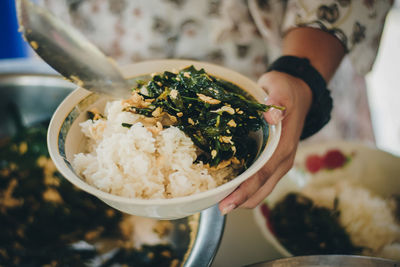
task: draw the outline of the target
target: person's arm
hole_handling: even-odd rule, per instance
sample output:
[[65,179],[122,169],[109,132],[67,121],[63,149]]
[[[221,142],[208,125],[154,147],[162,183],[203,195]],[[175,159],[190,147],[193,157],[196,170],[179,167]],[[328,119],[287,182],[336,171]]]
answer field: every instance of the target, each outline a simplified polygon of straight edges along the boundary
[[308,58],[310,61],[312,66],[317,69],[327,82],[331,79],[345,54],[344,48],[342,44],[335,36],[323,31],[319,29],[303,27],[293,29],[286,34],[283,41],[283,55],[289,55]]
[[[223,215],[238,207],[253,208],[259,204],[273,189],[282,176],[286,174],[292,166],[294,159],[298,143],[303,129],[305,118],[309,110],[312,100],[312,92],[306,83],[300,79],[282,72],[272,71],[262,75],[259,81],[260,86],[267,91],[269,96],[266,104],[271,104],[285,106],[286,110],[282,113],[274,108],[265,114],[265,118],[269,124],[275,124],[282,120],[282,136],[277,148],[270,160],[258,173],[244,182],[233,192],[230,195],[220,202],[219,207]],[[290,55],[309,59],[311,64],[324,78],[327,82],[331,79],[340,63],[345,53],[344,47],[336,37],[319,29],[302,27],[293,29],[286,34],[283,41],[283,55]]]

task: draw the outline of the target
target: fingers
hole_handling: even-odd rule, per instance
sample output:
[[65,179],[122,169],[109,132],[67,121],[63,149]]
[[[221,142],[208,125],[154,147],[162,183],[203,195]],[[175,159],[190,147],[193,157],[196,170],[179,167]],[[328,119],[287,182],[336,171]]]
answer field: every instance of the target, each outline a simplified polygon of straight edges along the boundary
[[233,192],[223,200],[220,202],[219,207],[222,214],[226,214],[232,210],[238,207],[250,208],[254,207],[264,199],[272,190],[282,176],[286,174],[293,164],[293,160],[297,149],[297,143],[300,135],[296,125],[290,122],[297,119],[296,113],[288,114],[283,125],[283,130],[286,134],[283,134],[276,150],[266,165],[255,175],[244,182]]
[[273,189],[281,177],[291,168],[293,163],[292,157],[291,155],[283,159],[280,157],[274,157],[275,160],[271,162],[260,171],[250,178],[241,184],[238,188],[222,201],[220,202],[219,207],[222,214],[226,214],[238,207],[249,208],[253,208],[265,198]]
[[281,178],[282,177],[288,172],[293,165],[293,160],[289,158],[284,162],[284,163],[279,166],[277,170],[269,177],[267,177],[266,181],[262,187],[258,189],[255,193],[251,195],[251,197],[246,200],[240,207],[245,208],[254,208],[260,203],[270,194],[277,184]]
[[[282,137],[282,139],[273,155],[268,162],[260,171],[244,182],[233,192],[223,200],[220,202],[219,207],[222,214],[226,214],[235,208],[240,206],[249,200],[261,188],[263,188],[263,192],[256,195],[258,200],[264,192],[264,194],[272,189],[279,179],[291,168],[295,151],[297,146],[292,146],[285,142],[291,136],[287,135]],[[269,183],[268,180],[273,176],[274,176],[272,180]],[[251,204],[253,204],[255,199],[251,199]]]
[[290,169],[293,165],[294,159],[304,122],[312,96],[310,90],[306,84],[300,80],[284,73],[274,72],[269,72],[261,77],[258,84],[268,93],[267,104],[272,104],[287,107],[284,112],[273,108],[263,114],[266,120],[269,124],[275,124],[282,121],[282,134],[277,148],[268,162],[259,172],[242,183],[239,187],[223,200],[220,202],[219,207],[222,214],[226,214],[237,207],[252,208],[259,204],[273,189],[278,182]]
[[268,176],[259,175],[259,172],[253,176],[245,181],[228,196],[220,202],[219,206],[222,216],[228,213],[234,209],[240,206],[242,203],[246,202],[247,198],[257,191],[260,186],[264,183]]
[[[284,106],[286,109],[290,98],[286,96],[286,92],[282,91],[282,88],[286,88],[286,86],[282,86],[281,83],[284,83],[280,80],[276,80],[273,75],[267,73],[261,76],[258,82],[259,85],[267,92],[268,96],[265,102],[267,105],[271,105]],[[281,110],[274,108],[272,108],[263,114],[266,121],[270,124],[275,125],[282,121],[286,114],[285,110]]]

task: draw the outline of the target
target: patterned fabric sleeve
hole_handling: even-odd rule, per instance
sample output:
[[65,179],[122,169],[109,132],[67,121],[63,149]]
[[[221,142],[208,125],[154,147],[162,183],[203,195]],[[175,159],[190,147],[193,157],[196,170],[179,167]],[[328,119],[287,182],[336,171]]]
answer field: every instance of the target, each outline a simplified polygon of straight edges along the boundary
[[[284,7],[282,23],[278,33],[282,37],[284,33],[295,27],[311,27],[323,30],[335,35],[343,44],[351,60],[356,71],[361,74],[366,74],[371,68],[376,56],[378,47],[386,16],[392,4],[392,0],[326,0],[322,1],[310,0],[289,0]],[[250,0],[252,13],[257,25],[264,36],[263,31],[276,32],[277,28],[272,28],[263,21],[255,17],[268,17],[269,10],[260,5],[263,1],[258,1]],[[277,1],[264,1],[265,2],[270,2],[269,9],[277,4]],[[269,6],[263,3],[264,7]]]

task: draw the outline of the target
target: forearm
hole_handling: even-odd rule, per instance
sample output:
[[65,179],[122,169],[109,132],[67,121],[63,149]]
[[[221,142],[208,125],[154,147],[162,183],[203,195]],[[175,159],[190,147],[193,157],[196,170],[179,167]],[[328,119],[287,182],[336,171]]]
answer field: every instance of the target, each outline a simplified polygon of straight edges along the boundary
[[309,59],[312,66],[317,69],[327,82],[331,79],[345,54],[345,50],[342,44],[335,36],[321,30],[312,28],[302,27],[290,30],[284,37],[282,51],[284,55],[288,55],[306,58]]

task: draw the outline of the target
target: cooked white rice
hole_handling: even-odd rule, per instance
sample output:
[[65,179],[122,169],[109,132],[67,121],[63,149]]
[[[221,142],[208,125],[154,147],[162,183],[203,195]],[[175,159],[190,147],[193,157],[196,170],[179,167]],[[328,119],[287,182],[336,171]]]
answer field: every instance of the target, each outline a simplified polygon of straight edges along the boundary
[[[181,197],[212,189],[224,183],[235,174],[230,166],[212,174],[202,163],[192,164],[197,157],[195,144],[178,128],[172,126],[163,130],[155,128],[154,121],[141,115],[123,111],[123,102],[114,100],[106,105],[105,114],[106,118],[94,121],[88,120],[80,124],[82,131],[88,139],[87,152],[76,154],[72,164],[76,171],[84,177],[88,183],[106,192],[117,195],[133,198],[151,199]],[[122,123],[134,124],[131,128],[123,127]]]
[[382,257],[400,260],[400,226],[396,221],[388,202],[380,196],[373,195],[370,191],[360,185],[353,184],[346,180],[343,180],[333,185],[315,184],[311,183],[301,190],[302,193],[313,200],[316,205],[332,209],[335,197],[338,197],[338,208],[340,212],[339,222],[346,230],[349,234],[352,242],[355,246],[359,246],[365,248],[362,253],[365,255]]

